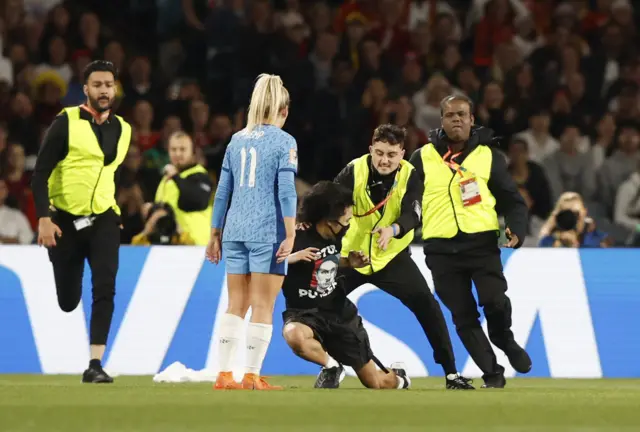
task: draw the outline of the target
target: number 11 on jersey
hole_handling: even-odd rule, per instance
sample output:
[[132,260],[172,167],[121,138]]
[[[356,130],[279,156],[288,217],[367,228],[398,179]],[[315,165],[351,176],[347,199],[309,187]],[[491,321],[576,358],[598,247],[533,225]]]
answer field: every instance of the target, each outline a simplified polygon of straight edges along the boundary
[[[248,187],[254,187],[255,185],[256,170],[257,164],[257,153],[254,147],[249,148],[250,161],[249,172]],[[247,153],[246,148],[243,147],[241,150],[241,173],[239,186],[244,186],[245,169],[246,165]]]

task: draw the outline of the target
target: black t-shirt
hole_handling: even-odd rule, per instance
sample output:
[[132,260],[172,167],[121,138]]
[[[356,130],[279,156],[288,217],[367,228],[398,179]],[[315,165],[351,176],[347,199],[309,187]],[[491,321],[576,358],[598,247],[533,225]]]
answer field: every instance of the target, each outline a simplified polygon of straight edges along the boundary
[[341,241],[322,238],[315,228],[314,226],[304,231],[297,231],[294,246],[293,253],[312,247],[319,249],[317,261],[299,261],[289,266],[288,274],[285,278],[283,286],[283,295],[285,296],[287,309],[300,309],[304,310],[315,309],[333,312],[344,318],[351,317],[357,313],[356,307],[347,297],[339,275],[339,268]]

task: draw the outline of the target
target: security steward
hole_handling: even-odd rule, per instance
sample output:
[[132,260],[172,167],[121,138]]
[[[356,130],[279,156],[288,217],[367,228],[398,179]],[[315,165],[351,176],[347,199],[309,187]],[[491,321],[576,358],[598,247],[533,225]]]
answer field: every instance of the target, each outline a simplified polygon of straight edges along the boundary
[[504,368],[497,363],[496,357],[479,321],[480,317],[472,291],[472,281],[476,286],[479,302],[487,319],[489,338],[494,345],[504,351],[516,372],[527,373],[531,368],[531,360],[526,351],[517,344],[511,330],[512,305],[506,294],[507,286],[500,257],[498,213],[505,215],[507,226],[505,233],[508,240],[504,247],[517,248],[522,245],[527,229],[527,207],[508,171],[505,159],[491,144],[495,141],[492,130],[473,126],[472,102],[464,96],[448,96],[441,103],[441,128],[431,131],[429,143],[415,152],[410,160],[415,167],[424,184],[422,203],[422,234],[427,265],[431,270],[437,295],[451,312],[458,335],[476,364],[483,372],[484,388],[500,388],[505,387]]
[[431,292],[425,279],[410,255],[410,246],[414,238],[414,229],[420,225],[422,184],[413,166],[403,159],[405,153],[404,146],[407,131],[395,125],[385,124],[375,128],[369,153],[349,163],[334,180],[353,191],[354,216],[342,243],[342,256],[347,257],[349,250],[362,251],[370,258],[370,265],[359,269],[347,269],[343,275],[347,292],[351,292],[363,284],[370,283],[398,299],[414,313],[433,348],[435,362],[441,365],[445,371],[447,389],[473,389],[469,380],[458,374],[449,333],[439,304]]
[[127,154],[131,139],[131,126],[120,117],[113,114],[112,109],[116,91],[117,72],[112,62],[94,61],[85,67],[83,89],[88,101],[83,105],[64,109],[54,120],[46,134],[37,159],[32,184],[38,219],[38,244],[47,247],[54,274],[59,306],[64,312],[73,312],[81,300],[84,263],[88,260],[92,276],[92,306],[90,324],[90,360],[88,369],[84,371],[82,381],[86,383],[110,383],[114,381],[103,369],[101,363],[107,341],[114,309],[115,282],[119,264],[120,226],[120,211],[115,198],[117,171]]
[[170,135],[168,146],[169,156],[171,163],[164,168],[164,175],[156,191],[155,202],[169,204],[174,211],[177,224],[181,231],[188,234],[194,241],[196,245],[207,245],[210,238],[213,194],[211,180],[206,169],[202,165],[195,163],[195,151],[194,144],[190,136],[184,132],[180,131]]

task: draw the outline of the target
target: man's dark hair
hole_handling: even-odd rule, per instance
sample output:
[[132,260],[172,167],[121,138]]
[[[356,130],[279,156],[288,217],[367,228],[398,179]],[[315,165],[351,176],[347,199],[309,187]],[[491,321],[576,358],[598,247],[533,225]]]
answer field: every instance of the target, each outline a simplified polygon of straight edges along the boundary
[[444,114],[444,110],[447,104],[454,101],[459,101],[467,103],[469,106],[469,113],[473,115],[474,105],[472,100],[466,96],[457,94],[458,95],[451,95],[447,96],[441,100],[440,104],[441,112],[441,116],[445,115]]
[[373,135],[372,142],[382,142],[387,143],[391,145],[398,145],[403,149],[407,133],[406,129],[392,124],[384,124],[377,127],[374,131]]
[[302,223],[316,224],[324,220],[337,220],[344,215],[346,208],[353,205],[353,200],[352,191],[345,187],[336,183],[329,181],[321,181],[314,185],[309,192],[303,199],[302,204],[298,213],[298,221]]
[[92,73],[97,72],[109,72],[113,74],[114,80],[118,79],[117,75],[117,71],[115,66],[112,62],[101,60],[97,60],[88,64],[84,69],[83,74],[84,84],[87,84],[89,78]]

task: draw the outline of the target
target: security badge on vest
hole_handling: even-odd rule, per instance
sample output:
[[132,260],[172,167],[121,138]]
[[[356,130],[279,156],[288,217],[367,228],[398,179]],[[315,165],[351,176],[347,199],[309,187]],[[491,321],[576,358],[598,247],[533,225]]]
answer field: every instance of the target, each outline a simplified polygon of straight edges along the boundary
[[463,203],[464,207],[480,203],[482,200],[479,187],[475,175],[454,161],[461,153],[461,151],[453,155],[450,149],[443,157],[443,161],[463,179],[459,183]]
[[354,168],[354,185],[353,189],[354,217],[351,221],[351,225],[342,242],[341,256],[346,257],[350,251],[362,251],[369,256],[370,265],[356,270],[362,274],[369,275],[382,269],[397,255],[409,246],[414,236],[414,230],[407,232],[402,238],[392,238],[387,248],[384,252],[373,239],[372,231],[377,227],[386,227],[392,225],[400,215],[402,200],[406,192],[409,178],[414,167],[409,162],[402,160],[396,176],[394,185],[388,195],[382,203],[373,203],[367,189],[370,172],[367,154],[351,162]]

